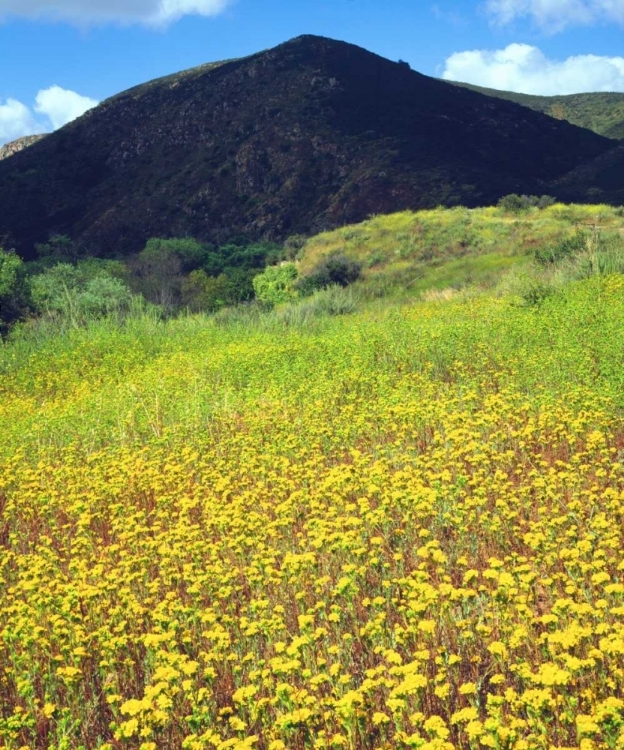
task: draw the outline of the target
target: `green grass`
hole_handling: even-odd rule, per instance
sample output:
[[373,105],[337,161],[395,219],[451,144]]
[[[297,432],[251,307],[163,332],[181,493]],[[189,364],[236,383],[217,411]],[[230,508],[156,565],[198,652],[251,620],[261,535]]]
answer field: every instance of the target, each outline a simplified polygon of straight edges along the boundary
[[517,214],[509,214],[495,207],[477,209],[455,208],[416,212],[406,212],[374,217],[363,223],[320,234],[308,240],[301,253],[300,270],[302,274],[308,273],[322,258],[335,253],[343,253],[360,261],[364,269],[360,288],[371,296],[381,296],[389,294],[419,294],[446,287],[460,288],[469,285],[485,288],[495,286],[505,272],[512,268],[525,266],[537,247],[553,244],[581,229],[589,232],[591,225],[597,224],[610,233],[624,229],[624,215],[620,209],[602,205],[585,206],[557,204],[546,209],[533,209]]

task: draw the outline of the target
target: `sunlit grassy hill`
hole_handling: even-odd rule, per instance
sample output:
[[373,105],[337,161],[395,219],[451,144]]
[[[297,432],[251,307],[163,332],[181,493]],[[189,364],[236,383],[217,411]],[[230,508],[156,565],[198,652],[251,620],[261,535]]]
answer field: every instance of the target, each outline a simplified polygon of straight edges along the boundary
[[317,235],[307,242],[301,253],[301,273],[309,272],[321,259],[336,253],[343,253],[363,263],[363,287],[372,294],[392,293],[407,290],[410,296],[431,289],[459,288],[468,284],[492,286],[511,268],[526,266],[533,251],[556,243],[580,230],[591,234],[595,225],[605,234],[617,233],[624,229],[624,212],[619,208],[603,205],[572,205],[556,204],[544,209],[534,208],[514,215],[496,207],[469,209],[462,207],[376,216],[364,222]]

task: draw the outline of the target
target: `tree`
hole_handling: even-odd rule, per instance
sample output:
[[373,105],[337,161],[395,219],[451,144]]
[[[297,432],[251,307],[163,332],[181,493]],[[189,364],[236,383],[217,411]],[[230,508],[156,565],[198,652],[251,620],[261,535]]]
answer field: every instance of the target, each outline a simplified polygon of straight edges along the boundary
[[143,252],[150,256],[154,256],[160,254],[171,254],[178,257],[182,273],[189,273],[200,268],[204,267],[210,253],[210,249],[195,239],[186,237],[188,238],[173,238],[167,239],[157,238],[153,238],[148,241]]
[[52,235],[46,243],[39,243],[34,245],[38,255],[38,264],[43,267],[49,267],[62,263],[76,263],[81,255],[81,249],[68,235]]
[[9,325],[23,317],[29,312],[31,305],[30,289],[26,277],[26,270],[23,261],[13,252],[6,252],[0,248],[0,332],[5,333],[8,329]]
[[134,287],[149,301],[160,305],[167,311],[173,310],[180,305],[182,281],[182,263],[179,256],[166,245],[159,241],[149,241],[134,263]]
[[192,272],[182,285],[182,301],[192,312],[199,312],[203,311],[212,312],[217,311],[228,304],[228,279],[223,273],[217,277],[210,276],[204,271],[200,269]]

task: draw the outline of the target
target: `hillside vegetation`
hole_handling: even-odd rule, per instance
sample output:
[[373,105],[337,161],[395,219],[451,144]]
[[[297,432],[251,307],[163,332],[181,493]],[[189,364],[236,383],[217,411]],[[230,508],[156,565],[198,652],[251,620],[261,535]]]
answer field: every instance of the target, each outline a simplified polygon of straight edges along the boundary
[[[588,748],[617,750],[624,739],[624,537],[624,350],[624,277],[594,262],[588,278],[564,283],[536,298],[472,289],[451,299],[402,292],[384,304],[373,301],[315,316],[301,314],[301,304],[330,306],[383,271],[392,280],[403,251],[409,263],[427,263],[412,238],[427,236],[433,258],[445,258],[458,238],[478,235],[462,262],[521,257],[539,221],[546,240],[573,231],[572,219],[597,219],[616,228],[620,217],[610,209],[549,207],[509,220],[499,209],[385,216],[309,240],[300,263],[311,270],[333,249],[354,253],[363,264],[380,253],[351,290],[332,288],[262,313],[250,305],[219,313],[162,320],[153,307],[125,317],[90,318],[85,325],[17,327],[0,350],[0,747],[66,750],[293,750],[343,748],[350,750]],[[540,267],[567,262],[573,234]]]
[[479,209],[454,208],[376,216],[364,222],[317,235],[307,241],[301,252],[300,273],[306,275],[325,258],[338,254],[345,254],[359,261],[363,270],[360,285],[368,296],[407,293],[412,296],[431,290],[453,287],[457,289],[471,285],[493,287],[512,267],[527,268],[537,250],[554,246],[580,232],[589,240],[596,228],[606,236],[621,236],[624,232],[624,212],[619,208],[603,205],[586,206],[556,204],[543,208],[509,211],[502,206]]
[[267,310],[290,319],[354,310],[362,300],[394,298],[412,300],[438,293],[448,296],[466,290],[476,291],[504,286],[506,293],[514,289],[522,296],[546,293],[567,282],[593,274],[624,271],[624,211],[605,205],[583,206],[557,204],[549,197],[511,195],[502,198],[497,206],[483,209],[454,208],[376,216],[362,223],[307,238],[296,234],[283,243],[249,243],[243,237],[217,247],[191,238],[151,238],[141,252],[125,261],[90,258],[79,244],[61,235],[37,246],[38,259],[25,263],[13,252],[0,249],[0,334],[7,334],[15,326],[25,325],[27,330],[84,325],[93,319],[115,315],[119,320],[146,310],[164,318],[191,312],[221,312],[224,318],[267,318]]
[[588,129],[612,139],[624,139],[624,93],[610,92],[598,92],[552,96],[539,96],[499,90],[462,83],[457,85],[491,96],[515,102],[536,111],[542,112],[557,119],[563,119],[575,125]]

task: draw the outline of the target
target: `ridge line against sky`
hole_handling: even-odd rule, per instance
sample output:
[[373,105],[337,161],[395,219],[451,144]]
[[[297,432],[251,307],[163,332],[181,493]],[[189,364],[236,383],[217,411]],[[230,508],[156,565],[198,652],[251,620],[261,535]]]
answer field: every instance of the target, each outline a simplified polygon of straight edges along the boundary
[[20,136],[57,129],[97,104],[99,100],[142,82],[205,62],[239,56],[267,48],[303,33],[315,33],[351,42],[393,59],[405,59],[422,73],[499,89],[545,95],[598,91],[624,91],[624,0],[440,0],[430,5],[409,0],[388,0],[382,8],[376,0],[302,0],[286,6],[282,0],[0,0],[0,49],[4,49],[0,80],[0,145]]

